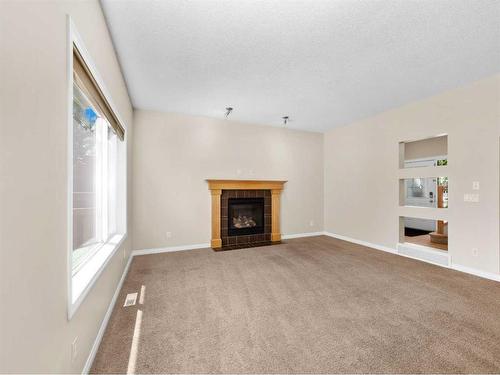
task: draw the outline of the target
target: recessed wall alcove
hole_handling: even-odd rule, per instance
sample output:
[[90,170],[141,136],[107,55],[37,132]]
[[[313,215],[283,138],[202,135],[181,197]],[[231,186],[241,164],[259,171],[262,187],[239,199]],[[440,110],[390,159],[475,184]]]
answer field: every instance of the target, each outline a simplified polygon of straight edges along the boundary
[[399,167],[399,234],[398,253],[444,265],[448,265],[449,261],[448,246],[448,209],[449,204],[448,173],[448,135],[439,135],[439,136],[409,141],[400,142]]

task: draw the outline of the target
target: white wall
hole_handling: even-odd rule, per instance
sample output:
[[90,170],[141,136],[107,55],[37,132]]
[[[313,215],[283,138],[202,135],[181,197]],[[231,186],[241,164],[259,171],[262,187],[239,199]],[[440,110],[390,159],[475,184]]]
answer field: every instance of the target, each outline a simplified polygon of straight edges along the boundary
[[[290,234],[323,231],[323,135],[318,133],[294,131],[281,128],[242,124],[232,121],[146,111],[134,111],[134,189],[133,249],[145,249],[210,242],[210,196],[206,179],[267,179],[288,180],[282,195],[282,234]],[[172,232],[172,237],[167,239],[166,232]]]
[[[109,304],[125,265],[123,252],[130,253],[130,237],[110,262],[71,321],[67,321],[67,232],[67,162],[67,14],[71,15],[127,127],[129,141],[131,136],[132,110],[126,89],[98,1],[0,1],[0,251],[0,372],[73,373],[81,372],[106,310]],[[71,361],[71,342],[77,337],[78,354],[76,360]]]
[[[499,244],[499,137],[500,105],[500,74],[425,100],[409,104],[350,125],[332,130],[325,134],[325,230],[331,232],[395,249],[399,238],[398,216],[423,210],[398,207],[399,198],[398,179],[401,175],[398,169],[399,151],[398,142],[421,139],[441,134],[448,134],[448,166],[450,206],[447,213],[449,220],[449,252],[454,264],[498,274],[500,265]],[[465,193],[472,193],[472,181],[481,181],[480,203],[467,203],[462,200]],[[479,249],[478,257],[471,255],[474,247]]]

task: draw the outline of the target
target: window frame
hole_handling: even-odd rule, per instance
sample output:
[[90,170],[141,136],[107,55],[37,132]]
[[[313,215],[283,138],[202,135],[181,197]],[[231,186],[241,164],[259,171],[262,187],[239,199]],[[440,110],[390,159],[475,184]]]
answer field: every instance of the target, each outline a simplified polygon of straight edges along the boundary
[[[69,14],[67,20],[67,143],[67,246],[67,316],[70,321],[77,310],[115,254],[127,237],[128,210],[127,193],[127,167],[128,163],[127,146],[128,140],[127,128],[120,115],[105,84],[83,42]],[[118,188],[122,189],[120,193],[121,198],[116,204],[122,206],[122,211],[118,210],[116,221],[117,233],[102,244],[82,267],[74,275],[72,262],[73,248],[73,110],[73,52],[75,47],[77,49],[116,117],[125,130],[124,141],[117,141],[124,144],[118,145],[117,152],[117,177],[119,181],[123,181],[122,187],[117,181]]]

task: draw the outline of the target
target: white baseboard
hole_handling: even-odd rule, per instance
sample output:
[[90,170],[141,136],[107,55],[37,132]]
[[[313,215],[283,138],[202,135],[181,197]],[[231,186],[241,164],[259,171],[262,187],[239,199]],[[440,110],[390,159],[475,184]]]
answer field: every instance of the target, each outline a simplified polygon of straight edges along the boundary
[[324,232],[323,234],[331,237],[354,243],[379,250],[388,252],[397,255],[412,259],[429,263],[445,268],[451,269],[487,279],[500,282],[500,274],[496,274],[483,271],[453,263],[449,266],[433,262],[428,260],[416,258],[411,256],[399,253],[396,249],[394,249],[380,245],[375,244],[345,236],[332,233],[328,232]]
[[210,248],[210,243],[201,243],[203,244],[199,244],[183,245],[170,247],[160,248],[145,249],[141,250],[136,250],[132,251],[132,256],[137,256],[155,254],[170,252],[190,250],[206,248]]
[[290,239],[306,237],[320,236],[325,234],[325,233],[321,231],[322,232],[312,232],[306,233],[290,234],[286,234],[282,235],[282,239]]
[[94,360],[107,326],[116,302],[131,263],[133,256],[131,253],[128,260],[121,277],[108,308],[102,321],[95,340],[92,347],[84,367],[81,374],[88,374],[90,370]]
[[[171,247],[159,248],[136,250],[132,251],[132,256],[148,255],[152,254],[156,254],[168,252],[182,251],[206,248],[211,248],[210,243],[204,243],[200,244],[195,244],[175,246]],[[309,233],[287,234],[282,236],[282,239],[290,239],[306,237],[319,236],[324,234],[324,232],[311,232]]]
[[496,274],[479,270],[461,265],[457,264],[452,264],[450,268],[455,270],[458,271],[474,275],[479,277],[484,278],[491,280],[500,282],[500,274]]
[[323,234],[327,236],[354,243],[378,250],[384,251],[389,253],[396,254],[398,253],[396,249],[368,242],[337,234],[329,232],[324,232]]

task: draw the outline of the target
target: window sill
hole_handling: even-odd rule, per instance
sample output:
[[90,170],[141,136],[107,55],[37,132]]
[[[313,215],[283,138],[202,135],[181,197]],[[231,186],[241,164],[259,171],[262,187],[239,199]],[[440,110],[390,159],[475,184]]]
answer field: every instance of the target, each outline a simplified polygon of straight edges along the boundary
[[68,320],[71,319],[74,314],[105,268],[108,263],[115,253],[120,247],[126,238],[126,234],[117,234],[104,244],[100,248],[92,257],[76,274],[71,277],[70,284],[70,296],[68,310]]

